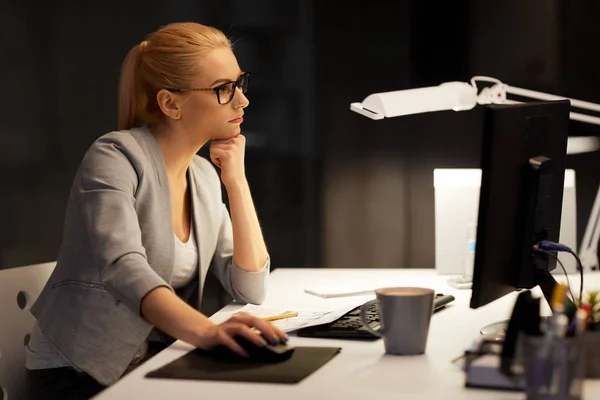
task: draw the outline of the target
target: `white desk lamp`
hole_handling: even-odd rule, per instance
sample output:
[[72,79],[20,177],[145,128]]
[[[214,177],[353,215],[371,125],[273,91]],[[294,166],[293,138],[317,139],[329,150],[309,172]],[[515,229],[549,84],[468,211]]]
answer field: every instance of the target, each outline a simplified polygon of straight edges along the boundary
[[[420,113],[451,110],[458,111],[465,111],[473,109],[477,104],[512,104],[521,102],[507,99],[507,94],[547,101],[569,99],[572,107],[591,111],[600,112],[600,105],[593,103],[510,86],[494,78],[482,76],[474,76],[469,83],[456,81],[443,83],[438,86],[378,93],[367,96],[362,103],[356,102],[350,105],[351,110],[374,120]],[[579,256],[585,268],[595,270],[599,268],[597,249],[600,238],[600,187],[599,187],[579,251]],[[600,139],[596,137],[568,137],[567,154],[576,154],[600,150]],[[581,122],[600,125],[600,118],[575,112],[570,112],[570,119]],[[492,86],[483,88],[478,94],[477,81],[493,82]]]

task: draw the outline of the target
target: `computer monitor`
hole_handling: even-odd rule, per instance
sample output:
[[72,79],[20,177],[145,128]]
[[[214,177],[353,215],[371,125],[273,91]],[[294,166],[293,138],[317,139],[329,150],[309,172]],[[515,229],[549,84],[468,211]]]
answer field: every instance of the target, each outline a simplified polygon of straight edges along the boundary
[[[533,251],[533,245],[542,240],[559,241],[570,106],[569,100],[486,106],[484,114],[481,161],[482,170],[471,303],[471,308],[481,307],[515,290],[532,288],[539,285],[549,304],[556,282],[550,273],[556,266],[556,260],[545,255]],[[500,325],[489,329],[491,331],[502,329]]]

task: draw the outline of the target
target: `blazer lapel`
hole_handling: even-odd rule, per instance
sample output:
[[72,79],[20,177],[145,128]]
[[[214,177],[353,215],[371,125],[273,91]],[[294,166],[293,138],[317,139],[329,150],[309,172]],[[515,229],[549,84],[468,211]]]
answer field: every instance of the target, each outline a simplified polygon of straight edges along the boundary
[[198,249],[198,267],[199,271],[198,278],[198,308],[200,308],[203,291],[203,285],[210,265],[212,254],[206,251],[201,250],[207,248],[205,241],[207,236],[203,231],[208,224],[209,218],[206,207],[202,207],[201,203],[207,201],[203,198],[207,195],[197,184],[197,178],[191,164],[188,170],[189,174],[189,180],[193,218],[195,237]]
[[156,219],[159,220],[161,225],[164,229],[166,242],[160,252],[152,252],[155,256],[149,261],[158,274],[170,284],[174,268],[174,256],[175,246],[173,234],[172,214],[170,190],[166,167],[162,153],[159,145],[147,126],[144,125],[138,128],[134,128],[131,132],[141,146],[150,156],[154,169],[154,173],[159,184],[159,189],[156,194],[156,200],[164,205],[165,213],[154,217],[155,219],[152,223],[157,223]]

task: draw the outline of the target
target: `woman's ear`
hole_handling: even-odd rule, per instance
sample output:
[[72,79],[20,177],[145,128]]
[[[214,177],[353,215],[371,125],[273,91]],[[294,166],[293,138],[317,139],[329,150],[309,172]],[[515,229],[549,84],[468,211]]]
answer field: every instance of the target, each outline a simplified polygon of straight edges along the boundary
[[181,108],[179,104],[178,100],[175,94],[167,90],[163,89],[157,93],[157,102],[162,112],[169,118],[177,120],[181,118]]

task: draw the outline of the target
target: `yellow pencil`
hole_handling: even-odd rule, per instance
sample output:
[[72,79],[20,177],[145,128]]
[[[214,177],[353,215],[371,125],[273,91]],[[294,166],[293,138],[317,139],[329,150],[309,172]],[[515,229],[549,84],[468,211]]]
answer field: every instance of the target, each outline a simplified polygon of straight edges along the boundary
[[289,318],[298,316],[298,312],[290,312],[292,313],[288,313],[272,316],[264,317],[261,319],[268,321],[272,321]]

